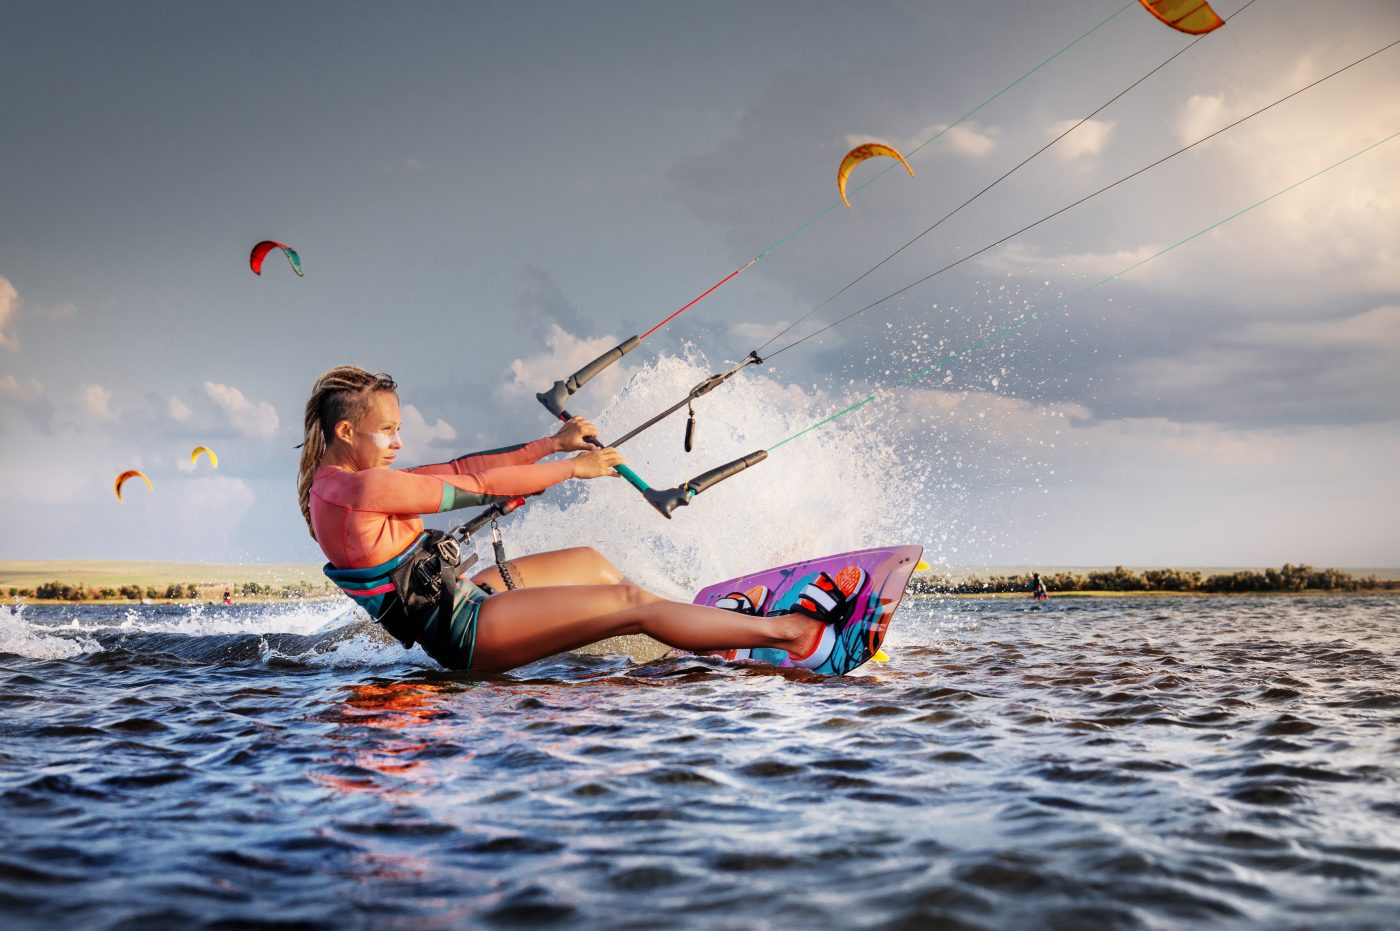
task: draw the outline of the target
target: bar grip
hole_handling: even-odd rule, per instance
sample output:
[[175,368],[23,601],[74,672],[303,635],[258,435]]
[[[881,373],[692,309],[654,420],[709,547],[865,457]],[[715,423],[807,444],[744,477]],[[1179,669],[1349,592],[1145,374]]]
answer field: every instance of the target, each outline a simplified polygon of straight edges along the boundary
[[719,482],[767,459],[767,451],[760,450],[698,475],[681,487],[688,489],[692,496],[701,493]]
[[620,464],[614,467],[614,471],[624,478],[639,491],[644,493],[650,490],[650,486],[642,479],[628,466],[624,464]]
[[564,380],[556,381],[552,388],[536,395],[537,399],[553,415],[562,420],[569,419],[564,413],[564,407],[573,393],[602,371],[614,364],[640,344],[640,336],[632,336],[624,342],[600,355]]
[[577,371],[567,380],[573,391],[577,390],[602,371],[618,361],[640,344],[640,337],[632,336],[617,346],[603,354]]
[[721,481],[765,460],[767,456],[766,450],[760,450],[710,470],[675,488],[665,490],[649,489],[643,490],[643,496],[665,517],[670,519],[675,509],[690,504],[690,499]]

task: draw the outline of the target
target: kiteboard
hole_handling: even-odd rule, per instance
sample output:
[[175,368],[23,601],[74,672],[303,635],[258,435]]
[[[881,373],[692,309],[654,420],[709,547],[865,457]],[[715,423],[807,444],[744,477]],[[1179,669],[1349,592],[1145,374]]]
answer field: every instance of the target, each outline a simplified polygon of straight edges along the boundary
[[[907,545],[875,548],[831,555],[761,570],[706,586],[694,598],[694,604],[710,606],[732,593],[745,593],[761,585],[768,591],[761,609],[766,615],[786,611],[795,604],[804,586],[824,571],[835,578],[845,569],[854,566],[864,570],[865,579],[859,590],[853,593],[855,621],[867,624],[868,633],[859,648],[865,654],[855,657],[861,663],[882,657],[881,647],[890,621],[900,603],[911,575],[920,564],[922,546]],[[787,652],[775,649],[756,648],[740,652],[737,657],[783,666],[795,666]]]

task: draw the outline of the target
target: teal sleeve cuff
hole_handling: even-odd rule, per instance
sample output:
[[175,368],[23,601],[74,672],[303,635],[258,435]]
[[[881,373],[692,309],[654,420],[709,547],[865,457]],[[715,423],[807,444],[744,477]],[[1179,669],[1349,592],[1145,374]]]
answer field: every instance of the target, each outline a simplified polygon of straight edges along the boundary
[[438,512],[444,512],[469,507],[484,506],[508,500],[509,496],[490,495],[468,492],[444,481],[441,500]]

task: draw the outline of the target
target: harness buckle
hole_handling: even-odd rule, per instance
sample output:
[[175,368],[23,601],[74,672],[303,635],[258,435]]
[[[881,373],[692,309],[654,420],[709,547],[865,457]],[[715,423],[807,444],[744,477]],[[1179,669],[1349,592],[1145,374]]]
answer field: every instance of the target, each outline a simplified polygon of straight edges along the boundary
[[456,539],[450,536],[445,536],[437,542],[436,546],[439,557],[444,564],[456,566],[461,563],[461,551],[460,546]]

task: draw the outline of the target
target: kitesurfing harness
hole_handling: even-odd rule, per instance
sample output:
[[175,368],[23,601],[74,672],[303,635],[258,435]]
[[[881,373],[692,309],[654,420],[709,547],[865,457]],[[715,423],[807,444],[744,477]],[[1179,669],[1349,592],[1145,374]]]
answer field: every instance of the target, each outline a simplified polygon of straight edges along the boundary
[[462,541],[456,532],[425,530],[402,553],[377,566],[358,569],[337,569],[328,563],[322,571],[397,640],[407,648],[421,641],[424,631],[437,620],[452,617],[460,585],[459,579],[478,559],[476,554],[463,554]]

